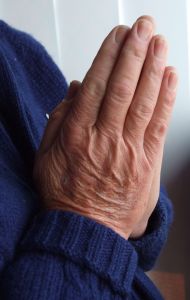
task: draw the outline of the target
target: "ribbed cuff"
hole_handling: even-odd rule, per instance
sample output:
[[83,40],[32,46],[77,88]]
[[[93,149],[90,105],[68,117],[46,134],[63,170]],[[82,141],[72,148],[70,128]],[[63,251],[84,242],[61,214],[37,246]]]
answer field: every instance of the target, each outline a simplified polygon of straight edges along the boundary
[[173,220],[173,209],[172,204],[168,197],[166,192],[162,186],[160,192],[159,199],[156,207],[149,221],[147,229],[144,235],[140,238],[136,240],[130,240],[137,252],[138,256],[139,265],[144,271],[148,271],[152,269],[155,264],[158,257],[167,239],[169,228]]
[[68,258],[81,265],[89,268],[99,276],[109,281],[115,291],[125,295],[130,293],[133,280],[137,266],[137,254],[130,242],[126,240],[109,228],[96,222],[93,220],[77,214],[76,213],[53,210],[44,212],[37,216],[27,234],[21,244],[21,249],[25,251],[38,250],[60,255],[63,255]]

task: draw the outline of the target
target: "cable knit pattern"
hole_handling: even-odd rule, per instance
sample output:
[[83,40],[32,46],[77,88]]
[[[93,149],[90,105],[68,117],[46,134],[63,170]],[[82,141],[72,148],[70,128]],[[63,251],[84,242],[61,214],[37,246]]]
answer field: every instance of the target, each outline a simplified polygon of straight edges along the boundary
[[165,241],[171,219],[171,205],[165,193],[161,191],[158,204],[151,218],[146,232],[141,239],[127,241],[110,229],[92,220],[71,212],[55,211],[45,211],[39,213],[40,205],[40,200],[34,189],[31,176],[35,152],[38,147],[47,122],[46,113],[50,113],[54,108],[64,97],[67,90],[67,84],[65,78],[47,53],[43,46],[29,35],[11,27],[4,22],[0,21],[0,135],[1,139],[0,150],[0,299],[28,300],[87,299],[141,299],[145,300],[162,298],[159,292],[144,272],[153,266]]

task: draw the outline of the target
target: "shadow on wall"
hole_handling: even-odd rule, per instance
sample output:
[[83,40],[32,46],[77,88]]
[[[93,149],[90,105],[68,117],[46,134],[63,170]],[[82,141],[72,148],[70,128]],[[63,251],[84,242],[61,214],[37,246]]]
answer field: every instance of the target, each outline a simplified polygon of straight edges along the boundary
[[179,273],[183,274],[185,278],[186,288],[186,299],[190,299],[190,264],[189,260],[190,246],[190,188],[190,157],[189,159],[178,174],[174,174],[169,182],[167,182],[166,186],[169,196],[172,201],[174,205],[174,222],[172,226],[166,247],[164,249],[159,261],[158,260],[157,269],[174,273]]

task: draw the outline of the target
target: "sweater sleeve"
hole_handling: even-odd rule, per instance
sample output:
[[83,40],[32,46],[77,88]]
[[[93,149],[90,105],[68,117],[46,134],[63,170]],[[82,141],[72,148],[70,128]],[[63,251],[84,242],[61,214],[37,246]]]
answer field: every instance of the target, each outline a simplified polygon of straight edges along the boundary
[[137,254],[130,242],[120,236],[110,229],[90,219],[74,213],[53,210],[43,212],[36,216],[29,230],[19,246],[17,252],[14,262],[9,265],[4,272],[1,287],[1,299],[38,300],[46,299],[51,300],[62,299],[67,300],[76,299],[128,299],[128,295],[131,294],[132,285],[137,268]]
[[136,240],[131,239],[131,242],[138,253],[139,265],[144,271],[148,271],[152,269],[155,264],[158,257],[162,249],[166,242],[170,226],[173,220],[173,207],[171,202],[163,185],[160,189],[160,193],[157,205],[151,217],[150,217],[147,229],[144,235],[140,238]]

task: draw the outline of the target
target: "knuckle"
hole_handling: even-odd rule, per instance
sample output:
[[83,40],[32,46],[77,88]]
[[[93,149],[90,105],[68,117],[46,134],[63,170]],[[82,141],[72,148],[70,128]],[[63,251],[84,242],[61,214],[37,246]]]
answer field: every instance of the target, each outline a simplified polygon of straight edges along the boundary
[[[131,107],[132,113],[133,116],[139,119],[140,119],[144,118],[143,119],[148,117],[149,118],[152,113],[153,109],[153,105],[149,103],[149,104],[138,103],[137,105]],[[147,101],[147,97],[145,98],[146,102],[150,102],[151,101]],[[140,102],[143,102],[144,99],[140,99]]]
[[95,73],[94,76],[92,73],[90,76],[90,74],[86,76],[84,82],[82,83],[81,90],[81,94],[86,98],[90,99],[94,99],[103,97],[105,91],[106,83],[104,79],[99,76],[98,77]]
[[115,128],[113,123],[112,125],[112,120],[109,125],[107,123],[105,126],[104,121],[105,120],[99,119],[95,126],[95,129],[101,134],[107,138],[114,141],[115,142],[117,137],[118,138],[121,135],[120,132],[118,132]]
[[[127,98],[132,98],[134,93],[134,91],[132,87],[131,87],[129,83],[127,83],[128,80],[123,80],[123,82],[117,82],[115,81],[111,83],[108,92],[108,97],[113,99],[114,100],[118,101],[122,101]],[[125,84],[125,81],[127,82]]]
[[165,108],[168,113],[170,113],[175,101],[176,95],[176,93],[172,91],[168,91],[165,96],[164,103]]
[[146,76],[150,79],[148,80],[152,80],[154,81],[159,79],[163,77],[164,70],[164,66],[159,62],[155,62],[155,61],[153,62],[147,67],[146,72]]
[[153,124],[151,126],[148,133],[150,138],[154,141],[153,142],[157,144],[161,144],[162,143],[162,139],[165,135],[167,131],[168,126],[166,122],[162,120],[155,120]]
[[125,48],[125,45],[121,53],[121,57],[122,55],[131,57],[131,59],[133,59],[137,62],[143,63],[146,54],[144,48],[139,45],[140,44],[135,43],[131,43],[129,42],[126,46]]
[[99,52],[102,57],[106,58],[107,61],[111,61],[111,62],[115,61],[117,57],[117,53],[115,45],[112,45],[112,47],[104,46],[101,50],[100,48],[100,52]]

